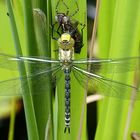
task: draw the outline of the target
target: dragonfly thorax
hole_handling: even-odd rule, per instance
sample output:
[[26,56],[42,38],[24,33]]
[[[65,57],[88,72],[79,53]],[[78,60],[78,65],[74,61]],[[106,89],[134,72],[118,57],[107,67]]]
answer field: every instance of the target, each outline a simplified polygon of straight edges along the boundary
[[67,33],[63,33],[59,39],[58,38],[59,52],[59,59],[62,63],[64,65],[68,65],[74,57],[74,46],[73,48],[74,44],[74,40],[71,36],[71,35]]
[[69,68],[71,67],[72,61],[74,57],[74,49],[68,50],[64,50],[60,48],[59,49],[59,59],[61,63],[62,67],[62,69]]

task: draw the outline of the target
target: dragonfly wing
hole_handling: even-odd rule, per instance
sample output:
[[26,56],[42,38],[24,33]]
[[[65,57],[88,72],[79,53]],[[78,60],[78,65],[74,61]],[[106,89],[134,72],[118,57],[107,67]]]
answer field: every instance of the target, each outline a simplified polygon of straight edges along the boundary
[[90,86],[93,90],[94,88],[96,92],[97,91],[101,94],[106,95],[104,96],[116,97],[122,99],[129,99],[134,98],[133,94],[131,93],[137,93],[137,97],[136,95],[135,99],[140,99],[140,89],[137,88],[133,86],[122,83],[115,81],[112,80],[108,78],[103,77],[99,75],[94,74],[77,67],[73,66],[73,73],[76,78],[84,88],[87,83],[88,80],[88,86]]
[[[34,73],[30,74],[32,75],[23,76],[16,78],[11,79],[3,81],[0,81],[0,96],[15,96],[22,95],[22,90],[24,90],[24,84],[25,86],[27,85],[29,86],[31,90],[33,95],[37,95],[42,93],[46,93],[46,92],[48,88],[47,88],[49,84],[53,84],[51,83],[52,81],[52,75],[55,75],[61,72],[58,72],[61,70],[61,66],[59,65],[57,66],[55,66],[50,69],[44,70],[45,71],[40,71],[37,73],[32,74]],[[23,88],[22,86],[23,84]]]
[[8,69],[13,70],[17,70],[18,68],[17,66],[17,62],[15,61],[10,61],[10,58],[15,58],[9,55],[1,54],[0,55],[0,68]]
[[92,59],[74,60],[73,63],[74,65],[79,67],[81,68],[85,68],[86,71],[87,66],[90,65],[90,72],[93,73],[98,73],[98,72],[102,75],[104,75],[108,73],[110,74],[111,73],[121,73],[126,72],[133,71],[139,68],[137,67],[140,63],[140,57],[128,57],[130,58],[114,59]]
[[59,66],[60,64],[59,65],[59,60],[52,59],[47,57],[33,56],[35,57],[22,57],[24,56],[20,57],[21,56],[17,57],[5,54],[0,54],[0,68],[9,69],[7,70],[16,71],[20,70],[18,68],[18,63],[20,64],[24,64],[27,69],[27,75],[34,75],[42,72],[43,71],[47,71],[48,69],[52,69]]

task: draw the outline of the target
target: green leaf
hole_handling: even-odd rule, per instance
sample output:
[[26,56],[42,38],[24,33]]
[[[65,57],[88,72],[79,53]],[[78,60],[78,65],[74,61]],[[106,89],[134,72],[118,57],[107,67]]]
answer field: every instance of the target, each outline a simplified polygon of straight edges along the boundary
[[[21,84],[23,91],[22,89],[23,96],[23,100],[25,108],[25,113],[26,117],[27,125],[28,136],[29,140],[34,140],[34,139],[38,140],[39,139],[37,127],[36,122],[34,111],[33,102],[29,88],[28,83],[23,83],[25,82],[21,80]],[[16,25],[14,17],[13,12],[12,6],[10,0],[7,0],[7,4],[9,15],[10,21],[12,32],[13,37],[15,46],[16,54],[18,56],[22,56],[22,52],[20,43],[19,39]],[[20,63],[18,63],[20,76],[25,75],[26,75],[26,72],[24,64]]]
[[[46,24],[46,15],[40,9],[36,9],[32,10],[32,5],[28,1],[24,1],[24,8],[25,26],[25,30],[27,45],[27,52],[29,56],[43,56],[50,57],[51,52],[50,49],[50,45],[47,44],[48,40],[49,40],[47,35],[46,32],[47,31]],[[33,98],[35,113],[37,124],[39,136],[40,139],[43,140],[45,136],[45,131],[48,119],[51,114],[52,117],[52,99],[51,94],[52,96],[51,89],[51,75],[47,75],[47,73],[45,77],[44,76],[37,78],[35,79],[37,80],[31,80],[30,83],[32,94],[36,94],[37,93],[39,95],[33,96]],[[33,73],[36,72],[44,67],[48,68],[51,65],[44,65],[42,66],[38,65],[38,68],[34,68],[34,65],[29,65],[29,72]],[[33,19],[33,10],[34,12],[34,22]],[[38,79],[39,81],[39,83],[37,85]],[[41,81],[40,79],[41,77],[42,79]],[[35,22],[35,27],[34,25]]]
[[[99,37],[98,35],[99,42],[100,52],[99,56],[103,58],[103,57],[108,58],[121,58],[135,56],[139,56],[138,51],[138,49],[140,40],[139,36],[140,26],[140,10],[139,5],[140,7],[140,1],[138,0],[134,2],[130,0],[126,1],[123,1],[119,0],[117,1],[101,1],[100,9],[99,22]],[[102,140],[106,138],[109,140],[132,139],[130,137],[130,132],[127,131],[130,127],[129,122],[125,121],[131,116],[128,112],[129,106],[132,106],[131,101],[122,99],[112,98],[106,97],[102,103],[102,107],[99,114],[99,121],[96,133],[96,135],[95,139],[98,140]],[[121,81],[121,82],[129,84],[134,85],[134,73],[132,72],[133,73],[113,74],[111,78],[114,80]],[[120,93],[117,94],[122,94],[120,88]],[[133,90],[131,93],[133,97]],[[135,129],[134,125],[132,129]]]

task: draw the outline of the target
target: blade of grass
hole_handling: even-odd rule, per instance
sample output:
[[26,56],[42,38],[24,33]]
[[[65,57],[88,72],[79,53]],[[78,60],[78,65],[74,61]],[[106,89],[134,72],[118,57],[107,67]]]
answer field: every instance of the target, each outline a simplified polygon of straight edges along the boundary
[[51,116],[49,116],[46,127],[45,134],[45,140],[51,140],[52,138],[52,134],[51,130],[52,126],[51,127],[52,123],[51,120],[52,120]]
[[[44,18],[43,20],[40,13],[40,18],[38,15],[34,16],[35,25],[35,29],[34,30],[33,13],[32,15],[33,11],[32,8],[31,1],[26,0],[25,2],[24,0],[24,7],[25,25],[26,39],[27,43],[27,47],[28,55],[31,56],[45,56],[50,57],[50,46],[47,44],[46,46],[46,42],[48,42],[48,36],[46,36],[46,30],[42,30],[47,28],[44,20]],[[30,81],[32,93],[33,94],[37,93],[39,95],[37,96],[33,96],[34,105],[36,118],[37,122],[38,130],[40,139],[43,140],[45,136],[45,130],[47,123],[48,119],[52,109],[51,108],[52,104],[51,100],[51,79],[50,75],[46,75],[46,79],[45,80],[43,76],[42,79],[39,83],[40,88],[39,86],[33,86],[38,84],[34,84],[37,83],[38,79],[37,79],[34,81]],[[29,67],[29,71],[32,72],[38,71],[39,67],[38,69],[34,69],[31,64]],[[46,67],[50,67],[50,65],[46,65]],[[36,39],[39,40],[37,43]],[[42,89],[44,89],[43,92],[42,94]],[[36,34],[35,32],[36,30]]]
[[[34,108],[39,109],[36,112],[36,116],[39,120],[40,129],[42,134],[42,138],[40,139],[44,139],[45,133],[45,129],[49,118],[51,119],[53,119],[48,116],[51,116],[52,118],[52,96],[51,89],[52,91],[51,80],[51,76],[50,74],[46,75],[46,79],[41,81],[39,82],[42,82],[42,86],[38,88],[43,89],[43,87],[45,91],[43,95],[42,96],[42,91],[39,96],[33,101],[35,101],[34,104],[38,105]],[[47,33],[46,26],[46,16],[42,10],[40,9],[34,9],[34,17],[35,27],[37,42],[38,47],[36,48],[39,50],[38,53],[39,55],[44,56],[50,57],[50,51],[51,53],[50,45],[48,45],[49,39],[50,38]],[[52,130],[53,129],[49,127],[51,130],[47,131],[50,133]],[[41,114],[44,116],[44,122],[41,115]],[[51,70],[51,65],[47,65],[48,68],[49,66]],[[42,108],[42,112],[41,113],[40,108]],[[52,127],[52,122],[50,123],[49,123]],[[41,91],[37,91],[36,88],[35,91],[39,92]],[[45,134],[47,135],[52,135],[50,134]],[[46,85],[46,86],[43,85],[47,84]],[[36,87],[32,87],[34,88]]]
[[[35,114],[34,110],[33,103],[30,91],[28,85],[28,83],[24,83],[24,85],[22,81],[21,82],[22,89],[23,95],[23,99],[25,110],[26,119],[27,125],[28,139],[31,140],[39,140],[38,132],[36,122]],[[10,0],[7,0],[7,4],[9,15],[11,27],[14,41],[16,53],[17,56],[22,56],[21,46],[19,41],[18,32],[17,34],[17,29],[14,17],[12,8]],[[25,67],[23,63],[18,63],[20,76],[25,75],[26,75]]]
[[15,116],[16,112],[16,108],[15,110],[16,104],[16,99],[14,98],[12,98],[11,101],[12,102],[11,107],[10,120],[9,132],[8,136],[8,140],[13,140],[14,138],[14,130],[15,122],[15,118],[16,114]]
[[[93,55],[93,52],[96,39],[97,35],[98,19],[99,15],[100,1],[101,0],[97,0],[96,3],[96,9],[94,23],[92,31],[91,43],[89,47],[89,58],[91,59]],[[91,65],[90,67],[89,65],[88,69],[90,70]]]
[[[51,20],[52,16],[51,18],[52,15],[51,2],[50,0],[47,0],[47,8],[46,13],[47,17],[47,21],[46,26],[47,24],[46,29],[46,31],[47,35],[50,35],[50,31],[51,33],[50,28]],[[50,108],[51,106],[50,110],[50,114],[51,124],[50,122],[51,126],[51,130],[52,128],[51,132],[52,136],[51,138],[54,140],[55,135],[54,132],[54,116],[53,109],[54,105],[53,107],[54,103],[53,105],[54,101],[53,103],[54,96],[52,94],[50,98],[51,105]],[[48,46],[49,53],[50,58],[51,56],[52,47],[51,44],[51,37],[49,36],[47,36],[47,40],[46,39],[47,43],[46,45]]]
[[[55,133],[57,133],[57,136],[54,137],[58,140],[67,139],[67,140],[76,139],[81,139],[85,140],[86,138],[86,104],[85,97],[84,93],[85,91],[81,86],[72,75],[71,77],[71,123],[70,128],[71,126],[71,132],[70,134],[64,133],[65,122],[64,119],[65,104],[64,103],[64,81],[63,76],[59,81],[59,82],[57,86],[58,107],[58,120],[54,121],[57,122],[58,123],[53,125],[57,125],[57,130],[55,130]],[[81,23],[86,24],[86,1],[82,1],[82,2],[79,0],[77,1],[79,8],[79,12],[73,17],[71,18],[77,20]],[[86,27],[85,27],[83,35],[84,34],[83,40],[84,46],[80,54],[75,54],[75,58],[86,58],[87,56],[87,39]],[[65,1],[68,6],[70,10],[69,12],[72,13],[76,10],[75,0],[71,1]],[[55,0],[57,1],[52,1],[52,15],[53,23],[55,22],[55,18],[56,12],[55,14],[55,9],[56,3],[59,1]],[[66,9],[64,5],[62,7],[62,1],[61,3],[61,7],[58,12],[66,13]]]

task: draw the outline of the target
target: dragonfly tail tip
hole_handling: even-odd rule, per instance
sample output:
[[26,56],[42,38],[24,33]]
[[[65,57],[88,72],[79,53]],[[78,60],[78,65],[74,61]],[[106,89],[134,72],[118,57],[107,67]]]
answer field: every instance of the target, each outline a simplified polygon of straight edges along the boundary
[[70,127],[66,126],[64,130],[64,133],[66,133],[67,129],[69,134],[70,132]]

